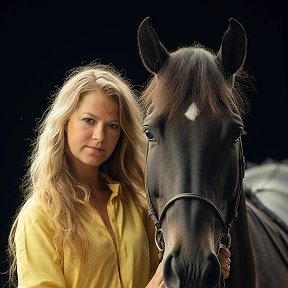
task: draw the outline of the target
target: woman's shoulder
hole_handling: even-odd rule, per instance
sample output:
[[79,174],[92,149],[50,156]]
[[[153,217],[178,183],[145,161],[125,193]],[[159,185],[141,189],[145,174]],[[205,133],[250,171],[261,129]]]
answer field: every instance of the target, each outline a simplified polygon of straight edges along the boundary
[[52,242],[53,236],[55,232],[55,225],[50,216],[45,210],[41,204],[40,200],[36,199],[33,196],[27,200],[22,207],[17,217],[17,224],[15,232],[15,242],[18,248],[19,253],[21,252],[22,257],[29,257],[29,251],[41,251],[44,249],[50,249],[54,251]]
[[45,210],[45,209],[41,203],[40,200],[33,196],[26,200],[19,213],[18,218],[27,222],[43,221],[45,222],[49,219],[50,219],[49,215]]

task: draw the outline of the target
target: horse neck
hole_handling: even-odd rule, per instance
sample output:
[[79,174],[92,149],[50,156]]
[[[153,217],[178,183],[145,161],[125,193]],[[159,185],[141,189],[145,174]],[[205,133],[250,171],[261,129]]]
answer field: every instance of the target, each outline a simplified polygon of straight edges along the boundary
[[255,265],[251,239],[250,238],[248,223],[247,213],[244,193],[242,193],[241,198],[239,205],[238,217],[235,221],[232,227],[231,232],[232,241],[231,246],[231,271],[230,276],[226,279],[227,287],[240,288],[255,288],[256,286]]

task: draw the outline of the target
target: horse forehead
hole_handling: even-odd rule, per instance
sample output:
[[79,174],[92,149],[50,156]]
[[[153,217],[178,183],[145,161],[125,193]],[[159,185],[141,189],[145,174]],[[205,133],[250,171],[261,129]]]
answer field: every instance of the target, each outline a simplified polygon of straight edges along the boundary
[[189,106],[184,114],[186,118],[187,118],[192,121],[196,121],[195,120],[200,113],[200,111],[195,102],[192,102]]

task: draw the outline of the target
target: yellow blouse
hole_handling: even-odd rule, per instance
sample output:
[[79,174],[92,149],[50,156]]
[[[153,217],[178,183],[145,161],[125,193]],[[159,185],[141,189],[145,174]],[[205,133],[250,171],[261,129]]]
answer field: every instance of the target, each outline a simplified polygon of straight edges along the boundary
[[115,244],[102,219],[94,208],[84,207],[79,216],[89,242],[89,247],[87,255],[87,266],[81,265],[73,254],[63,247],[57,250],[53,244],[53,224],[50,217],[41,207],[38,201],[32,197],[24,206],[20,214],[15,237],[19,288],[47,287],[92,288],[140,288],[145,286],[153,275],[157,266],[157,253],[154,241],[154,230],[153,223],[149,220],[147,215],[141,215],[129,195],[124,195],[120,184],[110,180],[109,187],[112,192],[107,205],[107,209],[116,242]]

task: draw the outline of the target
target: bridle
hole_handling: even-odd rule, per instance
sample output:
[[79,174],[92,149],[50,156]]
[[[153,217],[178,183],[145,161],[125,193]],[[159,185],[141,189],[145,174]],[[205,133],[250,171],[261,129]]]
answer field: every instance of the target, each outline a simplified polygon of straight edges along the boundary
[[[243,192],[243,180],[245,172],[245,158],[243,152],[242,143],[241,136],[239,139],[239,179],[237,187],[237,193],[235,201],[234,208],[231,214],[229,221],[226,221],[219,208],[214,204],[212,200],[205,196],[200,195],[195,193],[182,193],[178,194],[173,197],[167,202],[162,210],[158,215],[152,204],[151,197],[148,189],[147,178],[146,176],[146,189],[148,196],[148,211],[149,217],[153,220],[155,227],[155,242],[157,247],[159,251],[159,257],[162,258],[164,253],[165,245],[163,234],[161,227],[164,218],[168,209],[177,201],[181,199],[185,199],[196,200],[203,202],[213,210],[222,224],[223,229],[219,240],[218,247],[222,244],[229,249],[231,245],[231,236],[230,231],[235,220],[238,216],[238,210],[242,192]],[[146,158],[148,155],[149,145],[147,145],[147,149]]]

